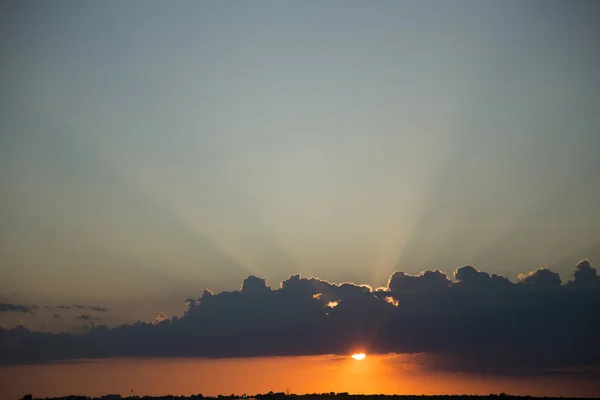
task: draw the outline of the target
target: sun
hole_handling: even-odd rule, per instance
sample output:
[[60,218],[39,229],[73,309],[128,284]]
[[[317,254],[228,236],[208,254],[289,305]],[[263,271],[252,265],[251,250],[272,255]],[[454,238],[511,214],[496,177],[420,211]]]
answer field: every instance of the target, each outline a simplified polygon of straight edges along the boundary
[[364,353],[354,353],[356,354],[352,354],[351,357],[352,358],[355,360],[360,361],[366,358],[366,354]]

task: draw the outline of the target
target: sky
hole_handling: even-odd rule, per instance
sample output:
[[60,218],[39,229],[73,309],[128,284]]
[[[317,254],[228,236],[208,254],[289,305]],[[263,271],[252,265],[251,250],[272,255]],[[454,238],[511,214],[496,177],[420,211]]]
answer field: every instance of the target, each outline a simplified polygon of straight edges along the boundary
[[[129,359],[115,359],[93,362],[11,367],[0,367],[0,371],[6,379],[0,384],[8,398],[20,398],[24,393],[57,397],[72,394],[81,394],[97,396],[112,394],[131,395],[131,389],[139,396],[184,395],[188,396],[200,393],[206,396],[237,394],[282,393],[327,393],[333,392],[392,394],[398,393],[413,394],[469,394],[509,393],[517,395],[584,397],[597,392],[597,383],[575,379],[575,385],[565,387],[565,379],[560,377],[512,377],[508,379],[491,376],[474,376],[462,373],[445,374],[437,372],[425,371],[417,365],[412,364],[411,356],[369,356],[363,361],[357,362],[347,357],[319,356],[315,357],[277,357],[250,359],[204,360],[184,358],[165,360],[158,363],[143,358]],[[71,377],[65,385],[59,385],[65,375]]]
[[152,320],[161,312],[181,316],[190,310],[184,299],[197,299],[205,288],[215,292],[240,290],[240,283],[251,274],[265,279],[272,288],[295,275],[385,288],[396,269],[411,274],[437,269],[454,282],[456,269],[467,265],[518,282],[518,276],[548,266],[567,284],[579,260],[600,261],[599,162],[600,136],[600,7],[593,1],[286,1],[77,2],[60,0],[50,3],[27,1],[2,2],[0,10],[0,311],[0,327],[21,325],[45,331],[76,330],[91,319],[113,325]]

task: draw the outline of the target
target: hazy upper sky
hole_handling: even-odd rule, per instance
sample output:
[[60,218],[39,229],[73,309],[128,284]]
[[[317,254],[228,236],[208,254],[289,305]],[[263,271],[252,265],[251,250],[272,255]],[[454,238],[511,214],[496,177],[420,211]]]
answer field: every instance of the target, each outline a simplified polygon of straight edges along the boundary
[[201,1],[3,2],[0,9],[0,293],[7,297],[31,293],[47,299],[91,298],[99,301],[237,288],[247,274],[263,275],[272,285],[296,272],[325,279],[383,285],[395,268],[414,273],[432,267],[448,272],[467,264],[512,278],[543,265],[555,266],[565,281],[580,257],[600,262],[600,156],[600,13],[597,1],[309,1]]

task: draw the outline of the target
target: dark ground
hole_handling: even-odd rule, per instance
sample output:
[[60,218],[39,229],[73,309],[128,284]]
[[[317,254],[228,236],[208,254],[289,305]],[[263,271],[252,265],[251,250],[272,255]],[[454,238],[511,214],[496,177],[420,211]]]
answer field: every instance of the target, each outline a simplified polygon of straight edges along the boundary
[[[205,396],[200,394],[188,396],[135,396],[123,397],[119,395],[106,395],[99,397],[75,396],[45,398],[44,400],[174,400],[176,399],[199,400],[287,400],[293,399],[300,400],[438,400],[526,400],[544,399],[548,400],[559,399],[569,399],[565,397],[543,397],[521,396],[513,396],[502,393],[482,396],[460,395],[436,395],[432,396],[426,395],[419,396],[411,395],[351,395],[344,393],[334,393],[312,394],[299,395],[280,393],[271,393],[248,396],[237,396],[233,395],[213,397]],[[22,400],[35,400],[37,399],[29,396],[23,396]]]

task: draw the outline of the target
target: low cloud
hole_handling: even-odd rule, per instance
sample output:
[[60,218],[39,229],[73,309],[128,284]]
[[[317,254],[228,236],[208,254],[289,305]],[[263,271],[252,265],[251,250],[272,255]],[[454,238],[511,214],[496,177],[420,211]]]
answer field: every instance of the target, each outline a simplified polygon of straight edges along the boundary
[[98,312],[107,312],[108,310],[107,308],[99,306],[87,306],[79,304],[75,304],[71,305],[60,305],[55,307],[58,309],[66,309],[64,310],[77,309],[82,310],[86,309]]
[[197,299],[188,299],[184,316],[170,318],[162,312],[154,320],[111,328],[93,323],[98,317],[82,313],[76,319],[90,322],[90,326],[79,334],[57,334],[32,332],[22,327],[9,330],[0,330],[0,364],[12,364],[69,359],[132,356],[170,357],[176,356],[229,357],[335,354],[347,354],[357,348],[373,353],[407,353],[419,355],[418,359],[430,367],[446,370],[470,370],[484,372],[530,374],[570,367],[600,364],[600,343],[597,339],[600,329],[600,288],[597,273],[586,259],[577,265],[571,282],[562,286],[559,275],[544,267],[524,275],[516,283],[498,275],[492,275],[468,266],[456,269],[453,280],[441,271],[425,271],[417,276],[398,271],[391,276],[388,287],[373,291],[369,286],[350,283],[335,284],[319,279],[294,275],[272,288],[264,278],[253,276],[246,278],[238,291],[215,293],[205,289]]
[[33,313],[36,309],[40,308],[36,305],[28,306],[23,305],[19,305],[7,303],[0,303],[0,312],[14,312],[29,313]]
[[103,320],[99,317],[90,315],[91,314],[82,314],[74,317],[77,319],[83,321],[98,321]]

